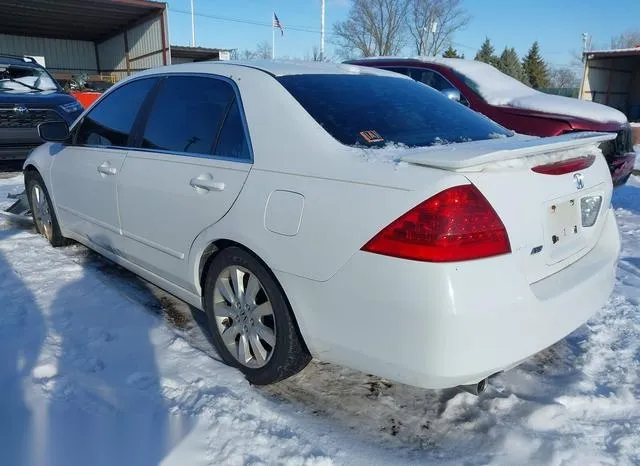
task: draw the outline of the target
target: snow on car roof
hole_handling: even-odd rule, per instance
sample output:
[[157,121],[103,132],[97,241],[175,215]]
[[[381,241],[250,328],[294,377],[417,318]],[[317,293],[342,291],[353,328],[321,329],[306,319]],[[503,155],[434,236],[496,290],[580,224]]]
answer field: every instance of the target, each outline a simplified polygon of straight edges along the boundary
[[[403,76],[383,70],[368,67],[346,64],[319,62],[296,61],[274,60],[243,60],[241,61],[212,61],[200,62],[177,65],[171,65],[170,68],[175,68],[180,67],[185,70],[191,70],[216,72],[222,67],[231,67],[238,66],[260,70],[275,76],[280,76],[310,74],[347,74],[351,75],[355,74],[378,75],[397,77],[403,77]],[[164,68],[156,68],[156,70],[161,70]]]
[[431,57],[421,59],[426,62],[440,64],[449,68],[461,75],[466,84],[477,92],[491,105],[516,107],[524,109],[574,117],[605,123],[627,123],[627,118],[623,113],[611,107],[588,101],[540,92],[503,73],[491,65],[473,60],[446,58]]
[[461,80],[478,94],[488,103],[495,106],[509,106],[534,111],[586,119],[597,122],[622,124],[627,122],[626,116],[621,112],[611,107],[584,100],[542,93],[503,73],[491,65],[475,60],[421,56],[417,57],[394,58],[390,57],[376,57],[372,60],[388,61],[409,60],[437,64],[451,69],[458,74]]

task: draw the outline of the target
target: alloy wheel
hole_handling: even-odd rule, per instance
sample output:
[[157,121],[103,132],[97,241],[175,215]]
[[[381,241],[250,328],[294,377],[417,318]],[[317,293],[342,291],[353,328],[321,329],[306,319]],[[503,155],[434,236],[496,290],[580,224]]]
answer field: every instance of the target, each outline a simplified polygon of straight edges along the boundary
[[225,345],[233,357],[242,365],[249,368],[260,368],[266,365],[273,354],[276,342],[276,331],[274,314],[271,303],[260,280],[247,269],[237,266],[229,266],[222,270],[215,282],[213,309],[218,330]]
[[31,195],[33,214],[34,220],[39,231],[50,241],[52,240],[53,229],[52,224],[52,218],[48,202],[43,188],[38,183],[34,183],[31,190]]

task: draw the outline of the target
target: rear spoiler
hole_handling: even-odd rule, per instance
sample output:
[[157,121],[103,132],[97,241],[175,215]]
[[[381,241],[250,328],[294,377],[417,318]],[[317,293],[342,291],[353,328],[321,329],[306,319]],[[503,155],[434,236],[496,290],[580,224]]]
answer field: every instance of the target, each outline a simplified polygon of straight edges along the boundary
[[617,133],[580,132],[545,138],[522,136],[518,135],[510,138],[506,138],[436,146],[403,155],[400,160],[408,163],[455,171],[480,171],[488,164],[576,149],[593,147],[602,142],[612,140],[617,137]]

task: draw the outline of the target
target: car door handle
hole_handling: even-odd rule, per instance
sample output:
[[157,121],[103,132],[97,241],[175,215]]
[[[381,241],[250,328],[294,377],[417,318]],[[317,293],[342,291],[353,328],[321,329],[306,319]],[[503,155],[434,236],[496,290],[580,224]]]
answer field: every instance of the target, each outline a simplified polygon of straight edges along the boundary
[[98,172],[104,175],[107,175],[112,176],[117,174],[117,169],[113,167],[112,168],[108,162],[105,162],[103,163],[97,167]]
[[202,189],[208,191],[223,191],[225,188],[225,184],[222,182],[215,181],[212,179],[194,178],[190,180],[190,184],[193,188],[197,188]]

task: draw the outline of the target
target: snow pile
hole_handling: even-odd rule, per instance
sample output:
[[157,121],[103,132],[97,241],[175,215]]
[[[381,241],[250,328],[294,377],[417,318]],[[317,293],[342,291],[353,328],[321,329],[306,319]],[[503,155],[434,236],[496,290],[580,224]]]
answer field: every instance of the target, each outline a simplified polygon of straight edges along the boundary
[[[627,185],[616,190],[613,201],[623,241],[616,289],[608,304],[589,323],[564,340],[515,369],[494,378],[480,398],[453,390],[428,391],[402,385],[333,365],[315,362],[294,378],[267,388],[251,387],[238,372],[219,362],[189,307],[78,245],[54,250],[31,230],[15,227],[0,218],[0,417],[0,445],[2,464],[64,466],[257,464],[314,465],[347,464],[639,464],[640,459],[640,179],[632,177]],[[19,192],[22,179],[0,180],[0,205],[8,192]]]
[[501,72],[494,67],[488,64],[472,60],[427,57],[419,59],[427,62],[436,63],[449,67],[460,74],[465,83],[483,97],[489,104],[499,106],[507,106],[554,114],[565,115],[605,123],[624,123],[628,120],[623,113],[613,108],[604,105],[577,99],[542,93]]

